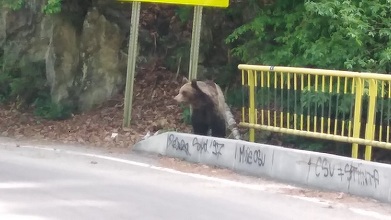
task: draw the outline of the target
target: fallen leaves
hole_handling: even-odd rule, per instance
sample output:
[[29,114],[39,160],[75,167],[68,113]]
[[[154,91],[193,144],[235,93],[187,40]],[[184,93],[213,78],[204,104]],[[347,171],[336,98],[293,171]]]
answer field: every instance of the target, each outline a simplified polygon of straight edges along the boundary
[[[20,112],[14,109],[12,105],[6,106],[0,106],[0,135],[5,136],[19,138],[29,138],[43,140],[58,141],[64,143],[72,143],[87,144],[102,147],[111,147],[128,148],[140,140],[148,131],[155,132],[162,129],[167,130],[177,130],[183,132],[191,132],[190,126],[184,124],[181,120],[181,109],[173,99],[181,85],[180,80],[174,80],[174,74],[164,70],[159,70],[159,73],[149,74],[138,73],[135,82],[135,86],[131,126],[128,128],[122,128],[123,111],[123,94],[118,95],[109,100],[98,108],[92,110],[63,121],[51,121],[42,119],[35,116],[30,112]],[[152,93],[156,96],[151,100]]]

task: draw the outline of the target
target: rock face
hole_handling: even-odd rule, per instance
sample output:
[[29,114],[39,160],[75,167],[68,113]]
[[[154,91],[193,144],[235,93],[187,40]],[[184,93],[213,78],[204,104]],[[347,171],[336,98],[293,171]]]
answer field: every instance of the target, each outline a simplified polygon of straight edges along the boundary
[[83,85],[82,92],[80,96],[79,105],[82,107],[81,110],[85,110],[91,108],[97,103],[101,103],[116,94],[120,88],[124,86],[125,69],[127,60],[125,56],[121,55],[120,51],[124,37],[120,35],[119,27],[115,24],[109,22],[96,8],[92,8],[87,14],[86,18],[83,25],[83,31],[81,37],[80,46],[81,66],[82,66],[80,74],[82,75],[80,81],[81,85]]
[[[42,8],[48,0],[32,0],[27,2],[22,9],[15,11],[0,8],[0,55],[4,55],[4,65],[14,67],[29,66],[38,64],[41,75],[46,75],[47,82],[53,102],[69,104],[77,110],[84,111],[88,110],[110,98],[124,88],[126,74],[128,41],[130,21],[131,4],[127,3],[122,4],[115,0],[63,0],[61,13],[53,15],[43,15]],[[152,60],[152,64],[146,67],[152,74],[157,65],[163,65],[174,71],[178,71],[187,76],[192,22],[191,17],[185,21],[181,21],[176,14],[177,7],[163,4],[142,4],[139,38],[139,54],[137,58],[138,63]],[[224,46],[222,31],[229,32],[232,28],[225,25],[223,11],[205,10],[204,22],[202,29],[199,76],[210,75],[223,71],[219,66],[227,65],[227,50]],[[217,18],[219,22],[208,22]],[[154,57],[161,59],[150,59]]]
[[60,17],[57,17],[52,20],[49,45],[48,43],[45,56],[46,70],[46,76],[51,89],[51,94],[53,102],[62,102],[71,97],[68,91],[74,83],[75,77],[79,69],[79,62],[80,62],[77,36],[75,28],[67,21]]
[[[44,1],[30,1],[23,9],[16,11],[1,10],[0,25],[0,46],[5,55],[7,66],[21,66],[31,63],[44,63],[47,81],[51,91],[52,101],[59,103],[67,103],[82,111],[88,110],[100,104],[114,95],[123,87],[127,60],[121,49],[125,36],[120,30],[118,25],[107,20],[104,15],[100,13],[97,7],[83,8],[83,1],[68,1],[62,13],[55,15],[43,15],[41,8]],[[81,16],[83,10],[88,12]],[[90,6],[84,2],[84,6]],[[70,19],[73,14],[74,20]]]

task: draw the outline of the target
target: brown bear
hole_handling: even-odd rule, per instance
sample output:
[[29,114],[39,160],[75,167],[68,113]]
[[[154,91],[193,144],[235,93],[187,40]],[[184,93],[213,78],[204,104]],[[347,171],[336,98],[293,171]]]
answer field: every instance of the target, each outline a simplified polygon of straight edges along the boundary
[[198,135],[202,135],[206,136],[210,128],[212,137],[226,137],[226,124],[225,103],[225,99],[223,93],[221,89],[217,84],[210,80],[206,81],[202,81],[192,80],[190,83],[185,77],[185,84],[179,89],[179,94],[173,98],[179,103],[184,103],[189,105],[192,110],[191,121],[193,129],[193,133]]

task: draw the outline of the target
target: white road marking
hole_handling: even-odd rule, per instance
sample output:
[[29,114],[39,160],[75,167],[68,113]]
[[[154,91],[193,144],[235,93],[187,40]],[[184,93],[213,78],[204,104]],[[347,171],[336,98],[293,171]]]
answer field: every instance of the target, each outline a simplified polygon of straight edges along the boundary
[[306,201],[312,202],[315,203],[322,205],[324,205],[328,206],[332,204],[332,202],[328,200],[320,200],[316,198],[305,197],[301,196],[291,196],[291,197],[299,199]]
[[0,189],[12,189],[29,188],[38,188],[39,186],[39,184],[32,182],[7,182],[5,183],[0,183]]
[[[189,173],[184,172],[168,168],[161,167],[139,162],[118,158],[113,157],[94,154],[78,152],[76,151],[63,150],[52,148],[41,147],[31,146],[25,146],[19,146],[22,148],[28,148],[44,150],[51,151],[63,152],[64,153],[71,154],[79,156],[83,156],[102,159],[131,165],[136,166],[153,169],[154,170],[162,171],[174,174],[185,175],[183,176],[188,176],[199,179],[212,181],[233,186],[239,187],[256,190],[264,191],[270,188],[282,188],[274,184],[269,184],[268,187],[262,186],[255,184],[248,184],[219,178],[202,175],[201,174]],[[283,188],[292,189],[297,188],[292,186],[291,185]]]
[[387,220],[391,219],[391,216],[387,215],[384,215],[376,212],[364,210],[362,209],[352,208],[350,208],[348,209],[358,214],[366,216],[375,218],[381,220]]
[[[54,151],[81,156],[96,158],[127,164],[140,167],[149,168],[155,170],[181,175],[187,176],[199,179],[213,181],[218,183],[230,185],[230,186],[244,188],[253,190],[264,191],[271,188],[276,188],[277,184],[270,184],[262,186],[254,184],[241,183],[239,182],[224,179],[202,175],[201,174],[189,173],[184,172],[168,168],[161,167],[139,162],[123,159],[113,157],[94,154],[89,153],[85,153],[74,151],[64,150],[53,148],[41,147],[24,145],[19,147],[24,148],[37,149],[41,150]],[[390,216],[384,215],[377,212],[364,210],[357,208],[348,208],[353,212],[364,216],[371,217],[381,220],[390,219]],[[292,197],[305,200],[307,201],[325,205],[331,203],[331,201],[320,200],[315,198],[311,198],[298,196],[290,196]],[[286,187],[277,186],[279,188],[288,188],[292,189],[297,187],[287,185]]]
[[1,214],[0,212],[0,217],[1,219],[12,220],[49,220],[46,218],[39,217],[28,215],[24,215],[8,214]]

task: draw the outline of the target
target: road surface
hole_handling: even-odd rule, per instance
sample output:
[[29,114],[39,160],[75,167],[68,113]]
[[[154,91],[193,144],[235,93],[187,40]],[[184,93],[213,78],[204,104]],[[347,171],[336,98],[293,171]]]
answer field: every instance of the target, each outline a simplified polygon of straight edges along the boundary
[[190,174],[148,164],[150,159],[135,155],[130,159],[122,159],[102,154],[91,154],[85,151],[74,151],[46,149],[27,146],[20,146],[0,144],[0,220],[11,220],[18,219],[35,220],[57,219],[76,220],[110,220],[135,219],[152,220],[156,219],[185,220],[207,220],[214,219],[223,220],[236,219],[288,220],[295,219],[338,220],[355,219],[353,220],[391,219],[387,212],[382,213],[348,207],[341,205],[331,205],[317,201],[307,200],[269,191],[262,185],[242,183],[224,179],[212,178],[201,175]]

